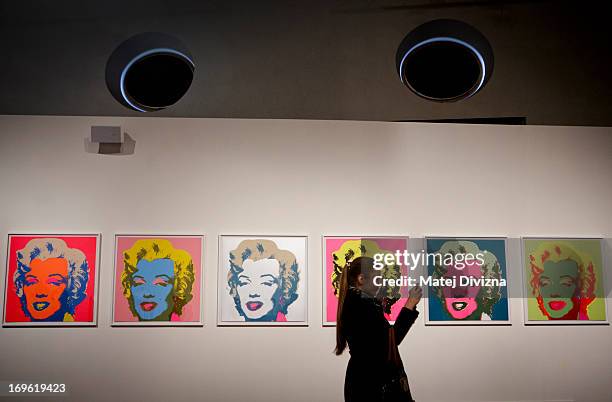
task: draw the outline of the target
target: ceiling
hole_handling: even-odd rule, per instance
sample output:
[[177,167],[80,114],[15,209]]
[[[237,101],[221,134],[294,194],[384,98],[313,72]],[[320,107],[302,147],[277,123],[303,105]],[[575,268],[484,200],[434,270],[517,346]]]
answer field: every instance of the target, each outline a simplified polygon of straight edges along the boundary
[[[119,43],[138,32],[163,31],[183,39],[196,61],[196,72],[191,89],[175,106],[150,116],[378,120],[385,121],[525,117],[528,124],[612,126],[612,86],[609,12],[601,2],[581,1],[344,1],[167,1],[157,0],[122,2],[111,0],[101,2],[65,1],[0,1],[0,42],[4,51],[0,63],[0,114],[142,116],[118,104],[107,90],[103,71],[108,57]],[[462,102],[440,104],[420,99],[401,84],[395,70],[395,51],[402,38],[417,25],[436,18],[457,18],[475,26],[489,38],[495,53],[495,66],[491,80],[479,94]]]

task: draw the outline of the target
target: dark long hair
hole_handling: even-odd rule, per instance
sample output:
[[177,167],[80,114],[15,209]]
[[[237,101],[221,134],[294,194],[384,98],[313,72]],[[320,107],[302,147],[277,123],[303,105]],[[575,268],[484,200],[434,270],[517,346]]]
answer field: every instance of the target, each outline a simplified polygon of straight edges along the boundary
[[355,286],[359,275],[363,273],[369,277],[373,268],[373,259],[369,257],[358,257],[347,263],[342,270],[338,295],[338,299],[336,332],[336,347],[334,353],[337,355],[341,355],[347,346],[347,340],[344,328],[344,320],[343,313],[347,294],[350,286]]

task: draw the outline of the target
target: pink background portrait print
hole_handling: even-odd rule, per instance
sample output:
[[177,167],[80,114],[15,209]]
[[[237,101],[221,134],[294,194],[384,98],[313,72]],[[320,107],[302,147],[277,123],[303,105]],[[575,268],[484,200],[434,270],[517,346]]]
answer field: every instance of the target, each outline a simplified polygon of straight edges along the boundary
[[[365,255],[371,257],[371,253],[394,253],[398,250],[404,251],[408,246],[408,237],[336,237],[326,236],[324,239],[324,284],[325,288],[324,313],[324,325],[335,325],[338,301],[333,284],[334,264],[334,253],[338,252],[348,242],[361,242],[365,245],[370,242],[376,243],[372,251],[370,246]],[[401,297],[391,308],[391,314],[386,314],[386,318],[390,321],[394,321],[400,311],[406,300],[406,293],[403,287]],[[401,275],[407,275],[408,271],[407,267],[401,265]]]
[[[99,246],[99,235],[9,235],[9,242],[7,260],[7,270],[5,288],[4,325],[95,325],[96,319],[98,250]],[[34,265],[42,261],[51,262],[65,257],[68,261],[68,270],[81,269],[83,273],[68,272],[68,275],[75,275],[81,278],[79,283],[68,281],[68,287],[75,286],[71,291],[67,287],[65,291],[79,296],[65,298],[66,292],[61,296],[54,298],[52,292],[59,284],[60,274],[52,270],[46,272],[49,276],[35,274],[31,280],[33,286],[27,286],[30,281],[27,277],[35,271]],[[23,296],[26,300],[24,305],[18,295],[15,279],[15,274],[18,268],[18,252],[25,253],[38,248],[44,248],[37,259],[29,255],[23,255],[22,263],[29,267],[21,279]],[[58,299],[61,303],[60,310],[62,317],[57,314],[45,319],[27,313],[24,309],[25,305],[37,305],[42,312],[53,309]],[[28,287],[36,294],[37,304],[28,302]],[[75,292],[76,286],[84,291]]]
[[[202,262],[203,236],[156,236],[116,235],[114,287],[113,325],[201,325]],[[130,259],[130,264],[135,266],[136,262],[143,269],[131,273],[129,294],[135,305],[131,310],[129,301],[124,292],[125,281],[121,280],[125,267],[126,251]],[[133,248],[139,240],[148,255],[140,261]],[[169,312],[169,316],[162,318],[165,307],[173,308],[165,305],[166,300],[174,303],[174,310]],[[193,274],[188,269],[189,258],[193,264]],[[152,257],[159,247],[159,258]],[[180,315],[176,310],[180,303]],[[153,240],[160,240],[159,244]]]

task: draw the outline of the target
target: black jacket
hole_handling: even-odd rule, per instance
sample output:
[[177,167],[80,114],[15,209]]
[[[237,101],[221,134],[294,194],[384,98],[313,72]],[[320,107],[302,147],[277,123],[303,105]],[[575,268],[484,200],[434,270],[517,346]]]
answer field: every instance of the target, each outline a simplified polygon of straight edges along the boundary
[[[348,291],[343,309],[343,326],[351,356],[348,365],[345,380],[344,393],[346,402],[376,402],[380,400],[380,395],[387,371],[389,329],[390,325],[384,315],[382,305],[374,298],[352,286]],[[403,307],[393,327],[395,332],[396,343],[399,345],[418,316],[418,311]]]

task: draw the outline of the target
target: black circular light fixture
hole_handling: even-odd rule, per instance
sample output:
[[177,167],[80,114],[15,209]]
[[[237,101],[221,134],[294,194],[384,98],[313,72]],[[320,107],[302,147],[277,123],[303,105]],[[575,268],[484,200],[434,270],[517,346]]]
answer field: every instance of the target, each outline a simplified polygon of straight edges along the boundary
[[447,102],[457,101],[474,95],[483,88],[491,76],[493,69],[493,51],[486,37],[475,28],[461,21],[446,19],[440,19],[427,22],[419,26],[410,32],[401,42],[396,53],[396,66],[402,82],[412,91],[419,96],[432,101]]
[[126,40],[117,47],[109,58],[106,67],[106,82],[109,90],[115,99],[128,108],[142,112],[150,112],[164,109],[178,102],[185,94],[191,85],[195,69],[195,64],[191,55],[186,47],[178,38],[162,33],[149,32],[136,35]]

